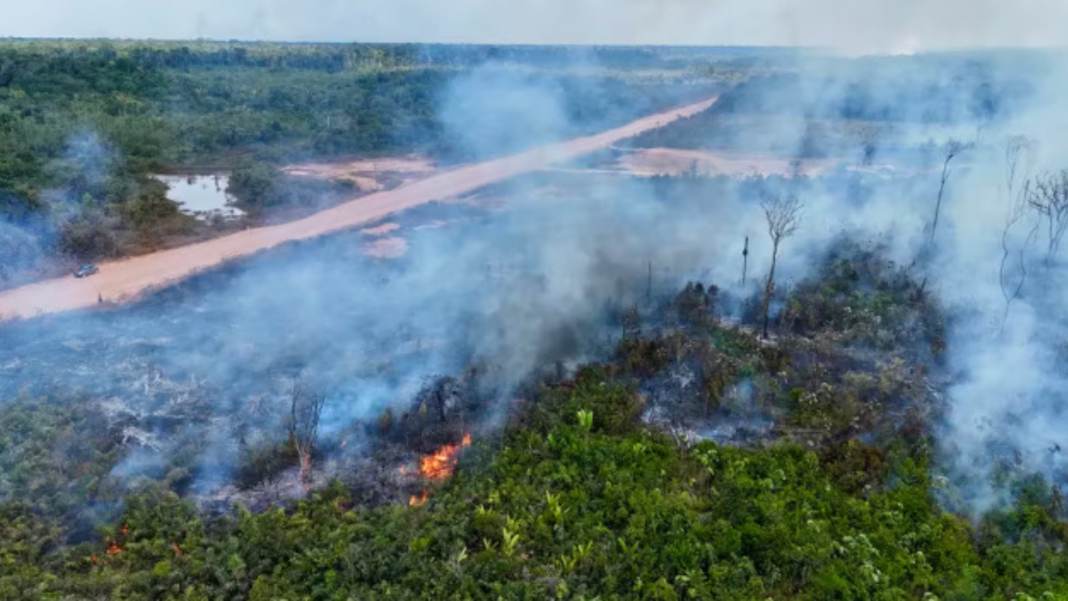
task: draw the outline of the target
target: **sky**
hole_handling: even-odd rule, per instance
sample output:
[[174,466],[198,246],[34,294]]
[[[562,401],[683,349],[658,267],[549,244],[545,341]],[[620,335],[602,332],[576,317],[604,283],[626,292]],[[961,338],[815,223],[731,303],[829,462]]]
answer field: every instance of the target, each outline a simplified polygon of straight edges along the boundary
[[86,37],[188,39],[197,38],[290,41],[593,44],[737,45],[816,46],[857,53],[905,52],[954,48],[1061,45],[1063,25],[1068,22],[1068,0],[300,0],[0,0],[0,37]]

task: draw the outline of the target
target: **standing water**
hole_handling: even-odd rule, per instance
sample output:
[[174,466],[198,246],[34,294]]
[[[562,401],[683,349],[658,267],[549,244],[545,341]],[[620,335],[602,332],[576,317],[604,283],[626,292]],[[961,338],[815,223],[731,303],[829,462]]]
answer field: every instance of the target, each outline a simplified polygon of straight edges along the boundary
[[229,178],[229,174],[218,173],[205,175],[156,175],[157,179],[167,185],[168,189],[167,197],[179,204],[181,211],[202,220],[209,220],[217,215],[225,219],[234,219],[244,215],[243,211],[233,206],[234,198],[226,192]]

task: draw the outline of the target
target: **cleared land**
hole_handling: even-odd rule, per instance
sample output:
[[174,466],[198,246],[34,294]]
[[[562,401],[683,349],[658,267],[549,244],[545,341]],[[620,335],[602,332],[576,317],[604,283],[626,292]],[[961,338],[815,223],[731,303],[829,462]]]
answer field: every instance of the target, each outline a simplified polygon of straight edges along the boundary
[[618,167],[637,175],[651,176],[660,175],[678,175],[688,172],[693,165],[698,173],[712,175],[738,176],[759,175],[789,175],[795,172],[806,175],[814,175],[837,164],[834,160],[803,159],[795,161],[783,156],[725,151],[708,151],[662,148],[640,150],[621,156],[617,163]]
[[359,159],[324,162],[301,163],[284,167],[282,171],[288,175],[335,181],[351,181],[361,192],[376,192],[386,188],[382,181],[391,179],[406,184],[435,173],[438,169],[431,159],[415,155],[401,157],[387,157],[376,159]]
[[247,230],[205,242],[137,257],[101,264],[99,274],[85,279],[59,278],[32,284],[0,293],[0,318],[30,318],[36,315],[92,307],[101,302],[122,302],[135,298],[144,291],[161,286],[232,259],[264,250],[285,242],[310,238],[353,227],[424,203],[450,198],[522,174],[608,147],[622,140],[706,110],[716,102],[716,97],[707,100],[650,116],[609,131],[446,172],[391,191],[378,192],[289,223]]

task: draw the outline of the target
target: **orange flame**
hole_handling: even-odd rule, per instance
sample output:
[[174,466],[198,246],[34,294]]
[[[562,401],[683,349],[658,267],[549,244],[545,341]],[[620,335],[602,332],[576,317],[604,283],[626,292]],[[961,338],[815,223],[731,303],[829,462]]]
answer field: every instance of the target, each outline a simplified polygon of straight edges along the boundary
[[176,542],[172,542],[172,549],[176,557],[182,554],[182,551]]
[[[432,480],[443,480],[452,474],[458,460],[458,454],[462,448],[470,446],[472,442],[471,433],[466,433],[460,444],[443,446],[433,453],[420,458],[419,465],[419,475]],[[427,502],[429,490],[424,489],[420,495],[412,495],[409,500],[409,506],[417,507]],[[410,470],[407,466],[402,466],[397,469],[399,473],[406,476],[415,475],[414,470]]]
[[443,480],[452,474],[457,461],[457,456],[461,448],[471,445],[471,436],[468,432],[463,438],[459,445],[446,445],[438,449],[435,453],[420,458],[420,474],[427,478],[438,480]]
[[[109,536],[104,538],[104,541],[108,546],[105,552],[105,556],[114,556],[122,554],[124,551],[120,542],[120,538],[124,540],[130,531],[128,523],[124,523],[120,529],[118,537],[113,538]],[[94,565],[108,565],[106,560],[103,560],[96,555],[91,555],[90,560]]]

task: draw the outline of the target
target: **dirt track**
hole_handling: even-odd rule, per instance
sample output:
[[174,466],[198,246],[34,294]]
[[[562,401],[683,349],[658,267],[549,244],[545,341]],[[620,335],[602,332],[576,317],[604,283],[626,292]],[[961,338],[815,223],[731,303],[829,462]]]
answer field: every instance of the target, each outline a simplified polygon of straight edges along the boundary
[[0,320],[92,307],[98,304],[98,294],[105,302],[123,302],[137,297],[140,293],[181,279],[196,271],[206,269],[228,260],[260,251],[288,241],[306,239],[349,228],[428,202],[450,198],[490,184],[607,147],[621,140],[704,110],[716,102],[714,98],[702,102],[647,117],[610,131],[447,172],[389,191],[368,195],[299,220],[279,225],[252,229],[188,246],[101,264],[99,274],[83,279],[69,277],[47,280],[0,293]]

